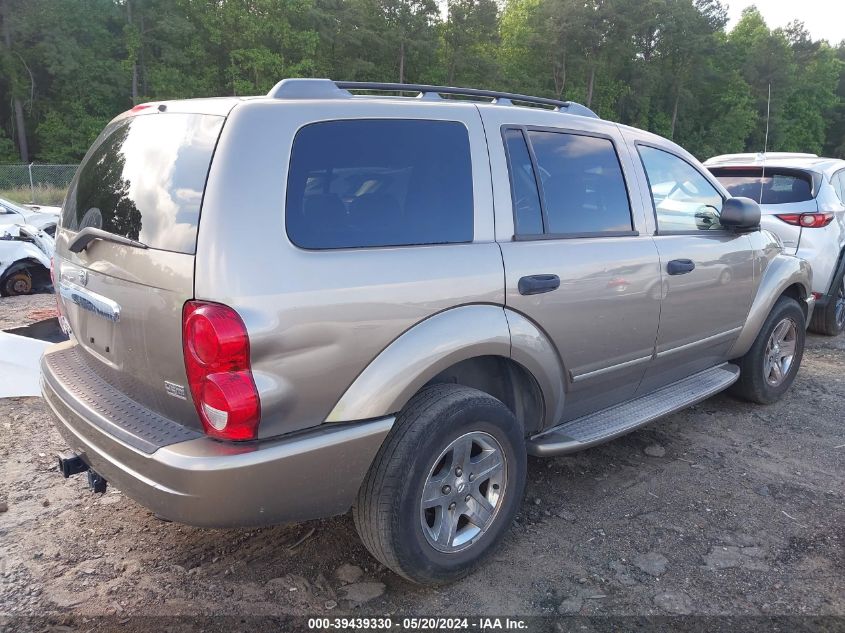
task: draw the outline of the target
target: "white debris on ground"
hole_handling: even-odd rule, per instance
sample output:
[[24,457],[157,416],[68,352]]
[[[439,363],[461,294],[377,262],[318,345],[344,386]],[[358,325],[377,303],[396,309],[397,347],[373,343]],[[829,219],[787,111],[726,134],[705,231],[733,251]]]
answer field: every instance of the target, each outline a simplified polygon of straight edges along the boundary
[[0,332],[0,398],[26,396],[41,396],[39,383],[40,379],[39,362],[44,351],[51,343],[31,338]]

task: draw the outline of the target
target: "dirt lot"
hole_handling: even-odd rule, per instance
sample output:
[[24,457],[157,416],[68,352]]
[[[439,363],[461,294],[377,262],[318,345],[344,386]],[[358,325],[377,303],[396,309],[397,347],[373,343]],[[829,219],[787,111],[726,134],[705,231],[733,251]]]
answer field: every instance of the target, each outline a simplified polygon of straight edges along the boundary
[[[55,472],[55,453],[64,447],[40,398],[0,400],[0,614],[114,615],[119,624],[138,614],[260,615],[265,614],[507,614],[656,615],[664,614],[755,615],[845,615],[845,340],[812,336],[798,380],[783,402],[763,408],[719,396],[604,446],[574,456],[531,461],[526,499],[516,524],[498,554],[476,574],[448,588],[433,590],[413,586],[380,567],[361,546],[349,516],[297,525],[247,530],[202,530],[161,521],[113,488],[100,497],[87,491],[82,476],[65,480]],[[43,295],[32,300],[0,301],[3,328],[25,323],[31,310],[51,307]]]

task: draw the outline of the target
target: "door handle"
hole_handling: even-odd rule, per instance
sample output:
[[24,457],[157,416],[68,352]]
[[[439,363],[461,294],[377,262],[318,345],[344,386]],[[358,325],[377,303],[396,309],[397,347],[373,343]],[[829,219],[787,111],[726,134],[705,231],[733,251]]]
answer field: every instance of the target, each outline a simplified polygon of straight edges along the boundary
[[678,259],[668,262],[667,267],[667,271],[669,275],[679,275],[686,274],[693,271],[695,268],[695,264],[692,260],[686,259]]
[[521,295],[532,295],[550,292],[557,289],[560,285],[560,278],[554,274],[540,274],[522,277],[518,283],[518,290]]

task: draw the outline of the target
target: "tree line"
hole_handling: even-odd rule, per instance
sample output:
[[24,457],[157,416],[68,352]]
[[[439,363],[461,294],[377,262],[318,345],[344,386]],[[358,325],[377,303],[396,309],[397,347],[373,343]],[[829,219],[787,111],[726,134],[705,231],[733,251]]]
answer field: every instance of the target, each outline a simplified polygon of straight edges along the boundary
[[291,0],[0,0],[0,162],[77,162],[106,122],[118,113],[144,101],[205,96],[262,94],[283,77],[317,76],[348,80],[429,83],[479,87],[574,100],[586,104],[602,117],[643,128],[674,139],[701,158],[719,153],[761,150],[764,142],[768,93],[771,85],[769,151],[807,151],[845,157],[845,42],[814,41],[799,20],[784,28],[770,29],[757,9],[749,7],[735,26],[728,31],[726,7],[718,0],[444,0]]

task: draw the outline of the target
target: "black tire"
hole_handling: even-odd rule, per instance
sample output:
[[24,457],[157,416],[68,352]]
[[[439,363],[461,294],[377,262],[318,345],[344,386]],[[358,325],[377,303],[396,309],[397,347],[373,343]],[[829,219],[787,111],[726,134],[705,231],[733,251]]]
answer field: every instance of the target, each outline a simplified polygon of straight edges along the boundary
[[[397,418],[395,424],[378,453],[361,487],[353,509],[353,517],[361,540],[374,557],[398,574],[413,582],[430,585],[448,583],[470,573],[490,551],[494,550],[510,526],[522,500],[525,483],[527,457],[522,428],[512,413],[497,399],[479,390],[452,384],[441,384],[426,387],[413,397]],[[472,539],[458,551],[438,551],[430,541],[423,525],[430,515],[421,506],[424,487],[438,468],[435,460],[455,442],[460,442],[471,433],[494,438],[501,449],[506,477],[497,503],[485,530]],[[476,479],[475,488],[471,484],[454,481],[455,491],[475,493],[485,482]],[[458,516],[453,503],[448,506],[449,515],[445,515],[445,502],[440,508],[441,516]],[[450,464],[441,470],[451,477],[454,462]],[[450,453],[437,462],[444,465]],[[470,473],[460,472],[468,483]]]
[[815,308],[810,324],[810,329],[817,333],[829,336],[837,336],[845,330],[845,277],[841,272],[836,278],[831,287],[830,297],[826,306]]
[[[743,399],[760,404],[767,404],[777,401],[791,386],[800,367],[805,345],[805,326],[806,322],[803,310],[795,300],[788,297],[781,297],[776,303],[763,325],[750,350],[741,358],[736,361],[740,368],[740,379],[731,387],[730,392]],[[791,363],[778,384],[771,384],[766,377],[766,365],[770,339],[773,333],[785,320],[790,320],[794,326],[794,352]]]
[[32,277],[28,271],[24,269],[20,269],[9,273],[4,277],[0,283],[0,293],[3,296],[15,296],[31,294],[33,289],[33,282]]

